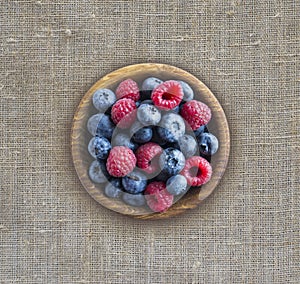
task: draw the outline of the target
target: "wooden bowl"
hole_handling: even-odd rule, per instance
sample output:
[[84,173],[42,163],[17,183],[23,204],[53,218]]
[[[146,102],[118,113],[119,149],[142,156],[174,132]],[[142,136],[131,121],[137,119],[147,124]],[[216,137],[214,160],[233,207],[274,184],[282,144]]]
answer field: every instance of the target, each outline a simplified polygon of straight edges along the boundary
[[[185,210],[195,208],[211,194],[218,184],[225,171],[229,157],[230,145],[230,136],[227,121],[223,109],[216,98],[204,83],[189,73],[183,70],[173,66],[163,64],[146,63],[142,64],[131,65],[117,70],[105,76],[95,83],[88,91],[81,101],[74,117],[71,141],[73,161],[80,180],[84,187],[93,198],[103,206],[120,213],[142,219],[159,219],[166,218],[177,215],[184,212]],[[92,103],[92,95],[97,89],[104,88],[115,90],[118,84],[123,80],[130,78],[140,83],[147,77],[157,77],[163,80],[182,80],[186,82],[193,88],[196,99],[206,104],[211,108],[212,114],[212,118],[208,125],[209,132],[213,133],[219,139],[219,149],[216,154],[212,156],[211,163],[213,171],[211,180],[207,183],[199,188],[189,190],[185,195],[169,208],[166,212],[160,213],[153,213],[149,208],[128,206],[122,200],[107,198],[103,192],[103,185],[93,183],[90,179],[88,173],[89,166],[93,159],[88,152],[87,147],[89,142],[92,137],[86,127],[88,119],[97,112]]]

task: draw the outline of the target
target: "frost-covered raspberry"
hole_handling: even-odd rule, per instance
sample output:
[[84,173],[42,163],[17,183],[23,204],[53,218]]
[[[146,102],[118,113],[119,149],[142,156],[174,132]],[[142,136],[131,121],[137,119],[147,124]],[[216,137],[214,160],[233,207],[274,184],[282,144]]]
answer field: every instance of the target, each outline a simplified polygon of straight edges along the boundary
[[156,106],[160,109],[165,110],[170,110],[174,108],[179,105],[183,97],[183,91],[182,87],[180,83],[174,80],[170,80],[162,83],[155,88],[152,92],[152,93],[151,97],[155,105]]
[[117,99],[125,98],[129,98],[135,101],[138,101],[140,98],[140,93],[139,88],[137,83],[131,79],[127,79],[127,80],[122,81],[119,85],[116,90],[116,93]]
[[184,167],[180,174],[182,175],[187,179],[187,183],[192,186],[198,186],[202,185],[206,183],[210,180],[212,173],[212,169],[210,164],[207,160],[202,157],[198,156],[193,156],[186,160],[185,166]]
[[210,121],[211,117],[211,111],[209,107],[205,104],[199,101],[193,100],[190,101],[185,103],[182,107],[180,112],[181,116],[185,119],[190,126],[191,126],[192,130],[196,130],[203,125],[205,125]]
[[136,105],[134,101],[132,99],[128,98],[124,98],[119,100],[113,105],[111,112],[111,117],[114,123],[120,128],[128,128],[135,121],[136,117]]
[[106,164],[107,170],[110,175],[116,177],[121,177],[125,176],[131,172],[132,172],[136,164],[136,158],[132,150],[124,146],[116,146],[111,149]]
[[150,209],[151,209],[155,212],[163,212],[167,210],[168,208],[172,206],[173,200],[174,199],[173,195],[168,192],[166,188],[166,186],[164,182],[151,182],[147,187],[145,191],[145,197],[148,205]]
[[159,170],[159,166],[158,159],[161,154],[163,150],[158,144],[151,142],[149,142],[139,147],[136,152],[137,164],[138,167],[147,173],[150,174],[157,172]]

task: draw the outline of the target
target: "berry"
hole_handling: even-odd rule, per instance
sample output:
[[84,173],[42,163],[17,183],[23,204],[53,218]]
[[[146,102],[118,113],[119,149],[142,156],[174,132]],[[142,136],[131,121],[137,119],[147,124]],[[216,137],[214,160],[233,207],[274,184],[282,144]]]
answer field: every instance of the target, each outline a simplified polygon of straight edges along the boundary
[[183,193],[187,190],[187,181],[185,177],[179,174],[174,176],[173,176],[168,179],[166,184],[166,188],[169,193],[173,195],[179,195]]
[[119,100],[113,105],[111,112],[111,116],[113,121],[118,127],[122,128],[126,128],[130,126],[134,121],[136,117],[136,106],[135,102],[131,99],[128,98],[124,98]]
[[186,158],[193,156],[196,152],[198,148],[198,146],[196,140],[190,135],[188,135],[186,134],[179,138],[178,143],[180,151],[183,153]]
[[149,127],[144,127],[138,130],[138,131],[134,133],[133,137],[132,137],[135,142],[138,143],[145,143],[150,141],[152,137],[153,133],[151,128]]
[[124,146],[116,146],[111,149],[106,164],[107,170],[110,175],[116,177],[122,177],[127,175],[134,169],[136,162],[136,158],[132,150]]
[[202,185],[206,183],[210,180],[212,173],[212,169],[210,163],[205,159],[199,156],[193,156],[186,160],[185,166],[184,167],[180,174],[184,176],[187,180],[187,183],[192,186],[198,186]]
[[155,212],[163,212],[167,210],[168,208],[172,206],[173,200],[173,195],[172,195],[166,190],[166,186],[164,182],[151,182],[146,188],[145,193],[145,197],[148,205],[150,209],[151,209]]
[[108,89],[98,89],[93,95],[93,104],[96,109],[102,112],[104,112],[108,109],[114,104],[116,100],[116,96],[113,91],[112,91]]
[[156,87],[162,83],[163,83],[163,81],[157,78],[153,77],[148,77],[150,78],[145,79],[142,84],[142,90],[152,90],[156,88]]
[[104,114],[100,120],[97,127],[96,135],[101,136],[103,136],[107,138],[107,139],[111,139],[112,135],[114,131],[115,127],[114,123],[112,122],[109,115]]
[[121,196],[122,192],[122,186],[121,179],[117,178],[113,178],[110,182],[107,183],[104,189],[105,194],[109,197],[113,198],[117,198]]
[[159,110],[154,106],[149,104],[141,104],[137,111],[137,118],[143,125],[147,126],[152,125],[156,125],[160,122],[161,118],[161,114]]
[[96,160],[92,162],[89,168],[89,175],[92,181],[96,183],[102,183],[107,182],[107,178],[106,177],[102,171],[100,163]]
[[145,190],[147,183],[147,177],[143,174],[140,172],[136,170],[134,170],[134,171],[122,178],[122,184],[124,188],[124,190],[132,194],[135,194],[143,192]]
[[91,135],[94,136],[96,135],[98,125],[100,121],[103,117],[104,114],[100,113],[98,113],[94,115],[89,118],[87,124],[87,128]]
[[169,142],[173,142],[178,141],[179,138],[184,135],[185,131],[185,125],[184,121],[180,115],[171,112],[164,115],[163,116],[159,125],[160,127],[157,128],[158,133],[162,140]]
[[159,166],[158,159],[163,150],[158,144],[151,142],[149,142],[139,147],[136,152],[137,164],[137,166],[147,173],[150,174],[154,173],[159,170]]
[[106,166],[106,160],[97,159],[98,163],[103,174],[109,182],[110,179],[111,181],[113,177],[108,173]]
[[185,158],[182,152],[174,148],[166,148],[162,153],[159,159],[159,164],[162,171],[166,173],[170,176],[178,174],[183,168],[185,164]]
[[122,198],[123,196],[123,201],[127,204],[133,206],[139,207],[144,205],[145,203],[145,198],[143,194],[129,194],[131,193],[124,192]]
[[205,104],[201,102],[194,100],[190,100],[192,101],[187,102],[183,105],[181,110],[180,112],[181,116],[185,119],[190,126],[191,126],[192,130],[196,130],[197,129],[201,126],[206,124],[210,121],[211,117],[211,111],[209,107]]
[[127,80],[122,81],[119,85],[116,90],[116,93],[117,99],[125,98],[129,98],[135,101],[138,101],[140,98],[140,93],[139,88],[136,82],[131,79],[127,79]]
[[95,143],[95,137],[93,137],[89,142],[88,147],[88,151],[93,158],[96,159],[95,148],[94,141]]
[[173,80],[169,80],[162,83],[155,88],[152,92],[152,93],[151,97],[154,103],[154,105],[163,110],[169,110],[174,108],[178,105],[179,105],[183,97],[183,90],[179,82]]
[[197,137],[201,134],[205,132],[208,132],[208,130],[206,126],[207,125],[203,125],[201,126],[195,130],[193,131],[196,137]]
[[213,134],[209,133],[203,133],[197,138],[198,140],[200,153],[204,155],[213,155],[217,152],[218,148],[218,140]]
[[94,142],[95,152],[97,159],[106,159],[108,156],[109,152],[111,149],[111,145],[109,141],[109,140],[102,136],[101,137],[97,136],[96,135]]
[[112,139],[112,145],[115,146],[123,146],[127,147],[133,151],[135,151],[138,146],[138,145],[132,142],[127,134],[123,133],[116,133]]
[[190,85],[183,81],[178,81],[180,84],[182,86],[184,95],[183,98],[184,101],[189,101],[193,99],[194,97],[194,93],[191,87],[190,86]]

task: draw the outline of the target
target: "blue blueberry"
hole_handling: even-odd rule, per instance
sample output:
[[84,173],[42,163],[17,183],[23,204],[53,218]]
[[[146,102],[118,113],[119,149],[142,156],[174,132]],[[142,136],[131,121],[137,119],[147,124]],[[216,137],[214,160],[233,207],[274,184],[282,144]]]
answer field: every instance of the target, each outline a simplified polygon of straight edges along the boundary
[[124,192],[122,197],[124,202],[129,205],[139,207],[145,205],[146,201],[145,202],[145,198],[143,194],[129,194],[131,193]]
[[201,134],[205,132],[208,132],[208,130],[206,126],[207,125],[203,125],[201,126],[197,129],[193,131],[196,137],[197,137]]
[[133,143],[130,138],[127,134],[123,133],[120,132],[120,133],[115,134],[112,139],[112,145],[115,146],[125,146],[129,148],[134,151],[138,148],[138,144]]
[[192,156],[197,152],[198,146],[198,145],[195,139],[190,135],[189,135],[186,134],[179,138],[178,143],[180,151],[183,153],[186,158],[188,158]]
[[161,118],[161,114],[159,110],[153,105],[147,104],[141,104],[137,111],[137,117],[140,122],[144,125],[147,126],[152,125],[156,125],[160,122]]
[[117,178],[113,178],[112,180],[107,183],[104,189],[105,194],[109,197],[113,198],[117,198],[120,197],[123,191],[122,190],[122,184],[121,179]]
[[204,155],[213,155],[217,152],[218,148],[219,145],[218,140],[213,134],[209,133],[203,133],[197,137],[198,141],[199,149],[200,153]]
[[93,137],[89,142],[88,147],[88,151],[93,158],[96,159],[95,148],[94,141],[95,143],[95,137]]
[[134,134],[132,138],[136,143],[144,143],[149,142],[152,138],[153,132],[151,127],[143,127]]
[[190,86],[190,85],[183,81],[178,81],[182,87],[183,89],[184,94],[183,99],[185,101],[189,101],[193,99],[194,97],[194,93],[191,87]]
[[130,137],[132,137],[132,140],[137,143],[145,143],[151,140],[152,138],[153,132],[151,127],[144,127],[139,121],[135,121],[132,125],[129,131],[130,133]]
[[101,159],[97,159],[99,167],[103,174],[106,178],[108,181],[112,179],[114,178],[108,173],[106,165],[106,160]]
[[162,171],[170,176],[178,174],[183,168],[185,164],[185,158],[182,152],[177,149],[173,148],[168,148],[163,150],[163,152],[159,158],[159,164]]
[[98,113],[94,115],[89,118],[87,124],[87,128],[91,135],[94,136],[96,135],[98,125],[100,121],[103,117],[104,114],[100,113]]
[[92,181],[96,183],[102,183],[107,182],[107,179],[105,175],[102,170],[100,163],[96,160],[92,162],[89,168],[89,175]]
[[96,134],[99,136],[103,136],[109,139],[111,139],[113,133],[115,128],[115,125],[111,120],[109,115],[103,114],[103,115],[99,122],[97,127]]
[[122,179],[122,184],[124,188],[124,190],[132,194],[137,194],[142,192],[145,190],[147,183],[147,177],[142,173],[136,170],[135,170],[123,178]]
[[173,195],[179,195],[183,193],[187,190],[187,181],[185,177],[179,174],[169,178],[166,183],[166,188],[169,193]]
[[112,91],[108,89],[98,89],[93,95],[93,104],[97,110],[101,111],[99,112],[104,112],[114,104],[116,100],[116,96],[113,91]]
[[152,90],[156,88],[156,87],[162,83],[163,83],[163,81],[157,78],[153,77],[148,77],[150,78],[145,79],[142,84],[142,90]]
[[175,113],[171,112],[169,112],[162,116],[161,121],[159,124],[160,127],[157,129],[158,133],[162,139],[168,142],[174,142],[178,141],[179,138],[184,135],[185,131],[185,123],[181,116]]
[[97,136],[96,135],[94,142],[95,152],[97,159],[106,159],[108,156],[109,152],[111,149],[111,145],[108,139],[102,136],[101,137]]

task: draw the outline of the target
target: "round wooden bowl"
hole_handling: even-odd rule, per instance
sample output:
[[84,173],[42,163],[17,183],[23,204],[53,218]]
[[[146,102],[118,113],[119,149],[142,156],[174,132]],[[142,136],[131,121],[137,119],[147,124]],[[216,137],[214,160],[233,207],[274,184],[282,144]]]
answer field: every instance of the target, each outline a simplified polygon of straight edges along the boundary
[[[95,200],[105,207],[114,211],[141,219],[159,219],[166,218],[177,215],[184,212],[185,210],[195,208],[211,194],[218,184],[225,171],[229,157],[230,145],[230,137],[228,125],[223,109],[216,98],[204,83],[189,73],[179,68],[170,65],[150,63],[131,65],[117,70],[105,76],[95,83],[88,91],[81,101],[74,117],[71,141],[73,161],[80,180],[87,191]],[[93,183],[90,179],[88,173],[89,166],[93,159],[88,152],[87,147],[89,142],[92,137],[86,127],[88,119],[97,112],[92,103],[92,95],[97,89],[104,88],[115,90],[118,84],[123,80],[130,78],[140,83],[147,77],[157,77],[163,80],[182,80],[186,82],[193,88],[196,99],[208,105],[212,112],[212,118],[208,125],[209,132],[213,133],[219,139],[219,149],[216,154],[211,157],[211,164],[213,173],[210,181],[198,188],[189,190],[186,194],[169,208],[166,212],[160,213],[153,213],[148,207],[135,207],[127,205],[120,200],[106,197],[103,191],[103,185]]]

